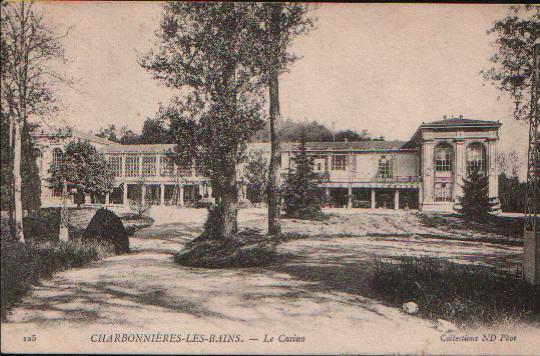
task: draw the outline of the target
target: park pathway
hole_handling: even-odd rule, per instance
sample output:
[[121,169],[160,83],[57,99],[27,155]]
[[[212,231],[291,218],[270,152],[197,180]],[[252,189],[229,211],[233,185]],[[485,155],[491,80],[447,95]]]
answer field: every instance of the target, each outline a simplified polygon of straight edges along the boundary
[[[197,269],[180,266],[173,262],[173,255],[188,241],[200,233],[204,216],[198,213],[158,220],[155,225],[137,232],[130,240],[133,252],[127,255],[111,257],[82,268],[61,272],[35,288],[9,316],[9,322],[2,324],[3,351],[16,350],[32,351],[143,352],[185,353],[200,352],[226,353],[231,352],[307,353],[344,352],[383,353],[399,350],[403,352],[449,351],[451,346],[440,341],[441,333],[428,321],[401,313],[398,309],[385,306],[371,298],[364,277],[370,268],[369,259],[357,257],[361,250],[349,237],[327,241],[292,241],[281,245],[279,260],[270,267],[223,270]],[[206,338],[226,334],[239,335],[241,342],[223,343],[198,342],[164,343],[103,343],[91,341],[102,335],[133,332],[181,334],[185,337],[204,334]],[[254,225],[264,222],[259,214],[245,213],[242,222]],[[285,343],[277,340],[280,335],[303,337],[305,342]],[[22,337],[36,334],[36,342],[23,344]],[[265,338],[274,337],[274,342],[264,343]]]

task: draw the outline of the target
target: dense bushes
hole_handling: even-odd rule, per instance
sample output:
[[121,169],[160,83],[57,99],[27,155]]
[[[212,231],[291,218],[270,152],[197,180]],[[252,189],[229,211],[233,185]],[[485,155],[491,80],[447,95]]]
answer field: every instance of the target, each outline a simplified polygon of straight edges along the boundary
[[432,258],[402,258],[393,262],[378,262],[372,283],[376,292],[381,298],[394,305],[400,306],[405,302],[413,301],[419,305],[420,315],[432,319],[440,318],[454,322],[459,325],[472,327],[487,324],[487,325],[512,321],[526,321],[540,326],[540,288],[528,284],[521,278],[508,272],[502,272],[492,268],[475,265],[465,265]]
[[229,268],[250,267],[263,266],[267,265],[273,261],[276,255],[275,248],[275,242],[265,241],[261,241],[262,236],[256,239],[247,241],[241,238],[222,240],[197,239],[189,244],[181,251],[175,255],[174,261],[185,266],[204,268]]
[[103,208],[98,210],[88,225],[83,235],[83,241],[93,240],[95,241],[111,243],[114,247],[116,254],[129,253],[129,241],[128,234],[120,218],[111,211]]
[[83,243],[79,241],[75,241],[39,244],[25,244],[2,239],[1,246],[1,316],[4,321],[6,317],[8,309],[26,292],[41,279],[51,277],[53,273],[69,268],[82,266],[112,253],[112,248],[104,244],[92,243]]
[[23,228],[26,239],[35,243],[39,242],[58,241],[59,236],[60,216],[60,208],[48,208],[46,209],[41,209],[30,214],[23,219]]

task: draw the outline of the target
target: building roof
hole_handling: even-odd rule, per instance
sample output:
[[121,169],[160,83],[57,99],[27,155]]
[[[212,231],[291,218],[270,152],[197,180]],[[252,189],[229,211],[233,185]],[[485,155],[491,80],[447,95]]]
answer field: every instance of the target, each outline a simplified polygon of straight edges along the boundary
[[458,118],[449,118],[441,120],[426,123],[422,123],[421,127],[432,126],[440,127],[441,126],[501,126],[502,124],[497,121],[492,121],[472,119],[468,119],[460,117]]
[[[307,149],[317,151],[335,150],[376,151],[398,150],[403,149],[403,147],[408,141],[399,141],[396,140],[392,141],[366,141],[344,142],[310,142],[306,143]],[[284,143],[282,146],[284,151],[288,151],[297,149],[299,145],[298,143]]]
[[106,145],[113,145],[118,146],[119,144],[115,142],[109,140],[105,138],[99,137],[94,134],[82,131],[76,129],[63,127],[64,128],[48,128],[40,127],[33,132],[32,135],[38,137],[43,136],[47,137],[50,136],[59,136],[71,134],[72,137],[91,141],[100,143]]
[[107,146],[100,149],[101,152],[114,153],[118,152],[119,153],[162,153],[167,151],[175,147],[175,144],[139,144],[135,145],[121,145]]

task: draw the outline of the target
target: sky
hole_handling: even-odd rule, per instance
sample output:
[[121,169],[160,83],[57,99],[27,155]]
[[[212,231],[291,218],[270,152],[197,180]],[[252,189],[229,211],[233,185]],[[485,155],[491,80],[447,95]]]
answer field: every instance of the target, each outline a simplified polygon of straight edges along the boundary
[[[490,65],[489,58],[495,51],[489,44],[494,39],[485,33],[496,20],[507,15],[507,5],[411,4],[318,4],[312,15],[317,19],[315,28],[309,35],[296,38],[291,50],[302,57],[280,79],[280,95],[282,116],[298,120],[316,120],[336,129],[367,130],[376,135],[384,135],[386,139],[408,140],[422,122],[441,120],[444,115],[498,121],[502,122],[500,148],[503,152],[516,148],[522,155],[526,153],[528,128],[512,119],[513,102],[505,97],[498,99],[500,93],[480,76],[480,71]],[[94,131],[111,123],[118,126],[127,125],[135,131],[140,131],[145,118],[154,116],[160,103],[167,104],[174,91],[159,85],[136,61],[156,44],[155,34],[162,10],[159,2],[74,2],[44,2],[39,4],[49,21],[59,32],[73,26],[63,43],[70,62],[64,67],[68,73],[79,80],[76,90],[66,88],[61,90],[61,98],[65,108],[61,113],[62,120],[81,130]]]

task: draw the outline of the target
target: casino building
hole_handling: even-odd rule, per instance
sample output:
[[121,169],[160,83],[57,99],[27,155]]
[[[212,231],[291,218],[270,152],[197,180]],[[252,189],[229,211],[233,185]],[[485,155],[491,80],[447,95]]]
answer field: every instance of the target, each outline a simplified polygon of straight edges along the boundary
[[[314,142],[307,144],[309,153],[314,156],[314,169],[328,177],[321,183],[333,206],[347,208],[383,208],[400,209],[407,208],[428,211],[452,211],[458,202],[457,197],[462,194],[462,182],[471,166],[478,166],[489,178],[489,196],[498,198],[498,175],[496,167],[496,150],[501,124],[494,121],[476,120],[459,117],[421,124],[409,141]],[[75,130],[65,134],[42,131],[35,133],[37,157],[42,179],[42,205],[58,205],[61,201],[61,191],[49,188],[46,180],[50,164],[59,157],[65,144],[74,139],[87,140],[106,156],[113,167],[116,178],[114,191],[103,197],[89,196],[84,197],[84,204],[127,205],[130,200],[140,198],[151,204],[188,206],[201,199],[212,199],[212,191],[206,179],[199,174],[194,167],[180,167],[169,162],[165,153],[174,145],[162,144],[138,145],[121,145],[93,135]],[[284,143],[282,147],[282,174],[286,174],[292,162],[290,158],[298,144]],[[258,152],[269,158],[270,147],[268,143],[250,143],[247,152]],[[239,182],[241,198],[245,198],[245,191],[242,181],[242,167],[240,167]]]

